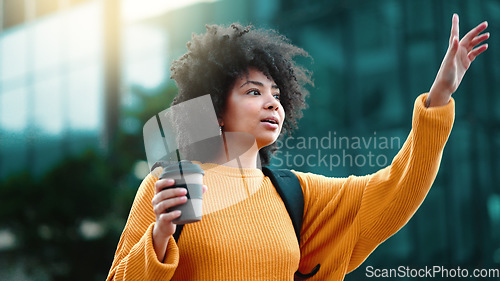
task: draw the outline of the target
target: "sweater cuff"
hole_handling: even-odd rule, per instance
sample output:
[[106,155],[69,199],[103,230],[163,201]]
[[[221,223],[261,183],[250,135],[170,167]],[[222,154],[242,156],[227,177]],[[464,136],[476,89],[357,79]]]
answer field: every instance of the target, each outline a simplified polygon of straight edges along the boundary
[[147,231],[146,240],[146,262],[150,265],[145,267],[150,269],[150,276],[165,276],[165,280],[170,280],[172,277],[178,265],[179,259],[179,250],[175,241],[171,235],[167,245],[165,261],[164,263],[160,262],[157,257],[153,245],[153,241],[152,234],[154,223],[152,223],[149,227]]
[[433,107],[426,107],[425,102],[428,96],[428,92],[419,96],[418,96],[415,102],[413,115],[413,128],[422,128],[430,129],[434,130],[434,133],[442,133],[442,136],[447,139],[448,136],[451,131],[454,122],[455,114],[455,103],[453,98],[451,98],[449,103],[445,105],[441,106]]
[[415,113],[419,113],[423,115],[426,115],[434,119],[450,119],[449,117],[455,118],[454,117],[455,102],[453,98],[451,98],[448,104],[442,106],[426,107],[425,103],[429,94],[430,93],[424,93],[417,97],[414,108],[415,109]]

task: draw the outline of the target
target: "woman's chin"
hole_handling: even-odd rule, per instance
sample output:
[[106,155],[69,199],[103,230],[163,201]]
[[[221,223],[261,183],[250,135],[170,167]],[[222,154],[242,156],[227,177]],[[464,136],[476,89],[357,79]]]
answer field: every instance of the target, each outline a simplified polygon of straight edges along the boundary
[[273,136],[273,138],[257,140],[257,144],[259,149],[261,149],[265,147],[269,146],[275,143],[277,139],[277,136],[275,139]]

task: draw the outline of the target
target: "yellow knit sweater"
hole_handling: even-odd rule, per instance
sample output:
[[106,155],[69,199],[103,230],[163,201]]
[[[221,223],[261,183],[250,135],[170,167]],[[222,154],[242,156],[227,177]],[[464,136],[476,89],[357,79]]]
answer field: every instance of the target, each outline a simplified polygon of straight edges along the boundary
[[171,236],[168,244],[165,264],[158,261],[152,243],[152,230],[155,220],[151,202],[157,177],[150,174],[145,178],[138,191],[117,249],[107,280],[292,280],[297,269],[304,273],[310,272],[315,265],[322,264],[319,272],[308,280],[342,280],[345,274],[357,268],[379,244],[398,231],[411,217],[424,199],[432,184],[438,170],[443,149],[452,127],[454,118],[454,101],[443,107],[425,108],[424,103],[426,94],[417,97],[414,109],[412,129],[404,145],[388,167],[368,176],[341,178],[331,178],[308,173],[295,172],[300,181],[304,196],[304,217],[299,248],[290,218],[282,201],[269,179],[258,169],[240,169],[203,163],[202,167],[206,172],[204,182],[208,187],[203,203],[204,215],[200,222],[186,225],[179,240],[179,246]]

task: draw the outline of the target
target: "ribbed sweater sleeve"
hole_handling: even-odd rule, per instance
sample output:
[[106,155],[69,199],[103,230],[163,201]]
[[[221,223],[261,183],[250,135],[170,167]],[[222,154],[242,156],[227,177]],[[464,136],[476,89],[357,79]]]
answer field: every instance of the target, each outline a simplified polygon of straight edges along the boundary
[[388,238],[406,224],[424,200],[437,174],[439,168],[443,150],[453,125],[454,117],[454,102],[453,98],[447,106],[427,108],[424,105],[427,95],[422,95],[415,101],[412,129],[400,152],[396,155],[389,167],[378,172],[371,176],[366,186],[359,213],[361,226],[359,239],[351,260],[350,271],[360,264],[376,246]]
[[450,134],[454,119],[454,100],[441,107],[425,108],[424,103],[428,94],[423,94],[418,97],[415,103],[411,130],[404,144],[389,166],[371,175],[359,177],[353,176],[346,178],[330,178],[308,173],[295,172],[299,178],[303,189],[305,205],[303,226],[301,233],[301,261],[299,269],[302,273],[307,273],[317,264],[321,264],[321,269],[311,280],[342,280],[344,275],[359,266],[378,245],[402,228],[416,211],[426,196],[436,176],[439,167],[443,149]]
[[157,258],[156,254],[153,247],[152,234],[155,218],[152,208],[151,202],[154,192],[153,188],[158,178],[150,174],[142,182],[137,193],[125,227],[121,236],[107,280],[170,280],[172,277],[177,267],[179,259],[179,251],[174,239],[171,236],[167,247],[165,262],[161,263]]

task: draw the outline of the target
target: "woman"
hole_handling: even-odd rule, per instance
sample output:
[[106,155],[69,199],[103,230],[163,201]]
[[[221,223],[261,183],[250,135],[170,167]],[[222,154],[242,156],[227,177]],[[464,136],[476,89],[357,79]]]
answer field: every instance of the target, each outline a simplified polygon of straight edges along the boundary
[[309,272],[319,263],[322,267],[310,280],[342,280],[347,273],[357,268],[377,246],[404,226],[424,199],[437,173],[443,149],[451,130],[454,118],[454,102],[451,96],[456,90],[472,61],[487,49],[487,45],[478,45],[489,37],[488,33],[480,34],[488,27],[485,21],[459,40],[458,16],[454,14],[448,49],[430,92],[417,97],[414,110],[412,129],[405,143],[390,166],[371,175],[361,177],[333,178],[293,171],[300,181],[304,197],[304,215],[299,248],[287,211],[269,179],[257,168],[259,155],[264,165],[268,163],[274,149],[274,142],[282,133],[295,127],[307,93],[302,86],[311,82],[309,73],[295,64],[293,58],[298,55],[307,56],[306,52],[292,45],[283,37],[271,31],[254,30],[236,25],[229,27],[209,26],[205,35],[194,36],[192,42],[188,43],[188,53],[172,64],[172,75],[180,89],[173,105],[207,93],[211,95],[222,132],[249,134],[256,140],[254,146],[237,158],[221,165],[203,163],[202,167],[206,172],[203,183],[209,188],[204,197],[204,216],[201,222],[186,225],[178,243],[171,237],[177,226],[171,222],[181,214],[177,211],[166,211],[171,207],[186,202],[186,189],[163,189],[174,184],[172,179],[159,179],[153,174],[148,175],[140,187],[118,246],[108,280],[293,280],[295,271]]

